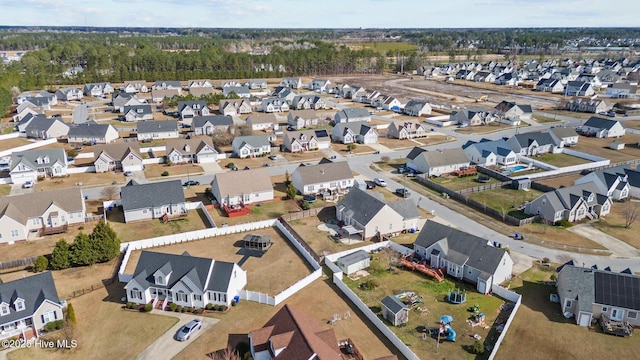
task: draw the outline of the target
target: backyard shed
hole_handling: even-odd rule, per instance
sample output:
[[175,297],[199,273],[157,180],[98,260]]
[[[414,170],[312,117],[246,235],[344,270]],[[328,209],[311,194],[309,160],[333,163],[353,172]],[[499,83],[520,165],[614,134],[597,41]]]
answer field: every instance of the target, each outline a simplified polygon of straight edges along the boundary
[[341,269],[344,274],[349,275],[353,273],[366,268],[370,266],[371,257],[368,252],[363,250],[359,250],[352,253],[341,257],[337,259],[337,266]]
[[271,239],[270,241],[270,236],[266,235],[248,234],[243,237],[243,245],[245,249],[253,250],[266,251],[269,249],[272,244]]
[[611,143],[609,147],[614,150],[621,150],[625,148],[625,142],[621,141],[615,141]]
[[408,322],[409,308],[394,296],[387,296],[381,301],[382,309],[382,314],[384,318],[391,322],[394,326],[398,326],[404,324]]

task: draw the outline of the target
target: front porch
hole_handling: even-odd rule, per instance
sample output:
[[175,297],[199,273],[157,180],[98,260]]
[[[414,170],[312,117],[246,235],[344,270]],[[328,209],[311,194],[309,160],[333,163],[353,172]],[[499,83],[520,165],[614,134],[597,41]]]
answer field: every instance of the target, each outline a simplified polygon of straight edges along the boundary
[[21,339],[28,340],[32,339],[37,338],[37,333],[33,327],[31,319],[27,319],[25,320],[21,320],[10,324],[6,324],[0,327],[0,340],[10,339],[17,337]]

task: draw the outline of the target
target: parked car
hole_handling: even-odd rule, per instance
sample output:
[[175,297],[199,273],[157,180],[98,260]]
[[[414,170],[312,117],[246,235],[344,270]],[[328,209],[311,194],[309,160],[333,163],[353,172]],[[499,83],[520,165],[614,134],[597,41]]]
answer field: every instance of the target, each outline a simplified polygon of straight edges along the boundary
[[273,154],[267,157],[271,160],[275,160],[277,159],[277,155]]
[[411,196],[411,194],[409,190],[405,188],[399,188],[395,190],[395,193],[399,196],[404,197],[402,198],[407,198]]
[[22,187],[26,189],[27,188],[33,188],[34,184],[34,182],[30,180],[28,181],[24,182]]
[[132,176],[132,172],[130,171],[125,171],[124,174],[124,176]]
[[370,181],[365,181],[366,187],[366,189],[371,189],[375,188],[375,183]]
[[183,182],[183,186],[196,186],[201,184],[197,181],[193,180],[189,180],[184,183]]
[[375,177],[374,182],[377,186],[386,187],[387,185],[386,181],[380,178],[376,178]]
[[180,341],[184,341],[188,340],[193,333],[197,330],[201,329],[202,323],[202,321],[198,319],[194,319],[196,320],[192,320],[181,328],[176,335],[176,340]]

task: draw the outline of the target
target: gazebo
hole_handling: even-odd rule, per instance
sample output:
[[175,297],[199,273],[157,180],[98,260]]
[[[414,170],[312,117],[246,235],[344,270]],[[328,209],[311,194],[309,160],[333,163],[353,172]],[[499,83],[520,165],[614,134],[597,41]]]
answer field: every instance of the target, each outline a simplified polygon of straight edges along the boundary
[[243,245],[245,249],[264,251],[268,250],[272,244],[271,239],[270,241],[270,236],[266,235],[248,234],[243,238]]

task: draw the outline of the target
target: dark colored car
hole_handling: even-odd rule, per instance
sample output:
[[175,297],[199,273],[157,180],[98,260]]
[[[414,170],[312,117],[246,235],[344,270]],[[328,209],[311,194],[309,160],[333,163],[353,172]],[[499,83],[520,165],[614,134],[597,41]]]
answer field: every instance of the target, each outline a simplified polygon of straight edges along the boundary
[[196,186],[201,184],[198,181],[190,180],[183,183],[183,186]]
[[405,188],[399,188],[395,190],[395,193],[399,196],[404,197],[402,198],[407,198],[411,196],[411,194],[409,190]]

